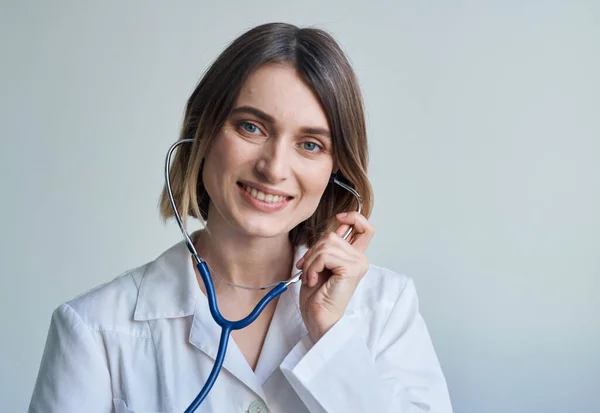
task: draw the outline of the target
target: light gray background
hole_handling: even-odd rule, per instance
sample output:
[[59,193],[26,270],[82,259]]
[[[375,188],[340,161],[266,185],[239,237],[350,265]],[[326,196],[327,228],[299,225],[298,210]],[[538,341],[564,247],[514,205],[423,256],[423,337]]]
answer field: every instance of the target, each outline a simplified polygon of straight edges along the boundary
[[371,147],[371,176],[377,198],[372,220],[379,230],[368,253],[371,261],[414,277],[424,313],[446,376],[456,413],[600,413],[600,80],[600,3],[596,1],[392,2],[373,4],[343,1],[247,2],[41,1],[2,2],[0,22],[1,66],[0,126],[1,130],[0,167],[2,232],[0,254],[1,269],[0,411],[26,411],[38,368],[52,310],[62,302],[156,256],[181,238],[175,224],[161,225],[156,206],[161,187],[165,151],[178,136],[185,101],[208,64],[236,36],[260,22],[283,21],[329,29],[348,52],[365,92]]

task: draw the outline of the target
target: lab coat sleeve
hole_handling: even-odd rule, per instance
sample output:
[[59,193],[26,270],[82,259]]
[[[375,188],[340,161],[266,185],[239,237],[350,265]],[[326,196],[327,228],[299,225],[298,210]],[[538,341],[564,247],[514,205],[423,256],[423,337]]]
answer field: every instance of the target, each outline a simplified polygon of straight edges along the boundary
[[358,327],[345,315],[315,344],[306,335],[292,350],[284,360],[280,367],[284,375],[311,413],[361,413],[365,412],[396,413],[451,413],[452,409],[445,380],[424,321],[419,312],[417,295],[412,280],[408,279],[396,302],[387,304],[387,310],[380,308],[389,314],[381,332],[372,349],[368,347],[365,338],[357,331]]
[[56,412],[65,413],[85,412],[90,413],[107,413],[112,412],[112,395],[110,381],[110,376],[100,342],[95,339],[91,330],[84,323],[74,309],[67,304],[63,304],[55,310],[53,314],[37,379],[29,408],[29,413],[52,413]]

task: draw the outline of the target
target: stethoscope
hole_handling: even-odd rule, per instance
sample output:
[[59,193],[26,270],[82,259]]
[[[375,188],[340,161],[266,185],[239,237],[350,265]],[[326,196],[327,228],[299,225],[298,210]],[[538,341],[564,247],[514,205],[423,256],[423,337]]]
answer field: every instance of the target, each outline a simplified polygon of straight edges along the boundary
[[[205,286],[210,310],[212,317],[221,328],[221,333],[219,347],[213,368],[204,386],[184,413],[193,413],[206,397],[214,384],[223,364],[230,335],[233,330],[241,330],[256,320],[266,306],[274,299],[287,290],[288,286],[301,280],[302,271],[298,272],[287,281],[282,281],[273,285],[260,288],[265,289],[272,288],[259,302],[248,316],[238,321],[231,321],[224,318],[219,311],[211,275],[207,264],[198,254],[189,235],[184,226],[175,204],[170,184],[170,175],[169,170],[172,152],[180,145],[186,143],[193,143],[195,139],[182,139],[173,144],[169,149],[165,160],[165,180],[167,192],[174,215],[183,235],[188,249],[196,262],[196,266]],[[358,214],[362,209],[362,201],[360,195],[353,188],[338,180],[336,176],[332,174],[329,182],[334,183],[348,191],[355,197],[358,203]],[[347,239],[353,228],[349,227],[343,235],[343,239]]]

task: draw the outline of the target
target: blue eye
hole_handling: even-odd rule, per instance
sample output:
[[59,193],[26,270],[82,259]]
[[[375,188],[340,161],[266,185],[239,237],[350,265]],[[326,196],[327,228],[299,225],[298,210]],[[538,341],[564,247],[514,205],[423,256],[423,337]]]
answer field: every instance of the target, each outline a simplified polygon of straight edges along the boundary
[[247,122],[243,122],[242,121],[241,126],[243,129],[245,131],[251,134],[255,134],[259,132],[260,132],[259,128],[255,125],[251,123]]
[[304,149],[310,152],[317,152],[317,151],[322,149],[322,147],[314,142],[310,141],[308,141],[302,143]]

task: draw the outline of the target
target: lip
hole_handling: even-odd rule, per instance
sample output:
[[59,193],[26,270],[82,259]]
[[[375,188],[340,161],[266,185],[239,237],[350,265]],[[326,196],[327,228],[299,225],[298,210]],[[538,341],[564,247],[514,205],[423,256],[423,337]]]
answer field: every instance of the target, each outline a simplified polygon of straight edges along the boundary
[[289,201],[289,199],[293,198],[293,196],[281,191],[271,188],[267,187],[263,185],[247,181],[239,181],[237,182],[243,186],[249,186],[257,189],[258,190],[263,192],[263,193],[275,195],[287,197]]
[[[261,201],[254,197],[246,191],[243,184],[239,183],[237,186],[243,199],[253,207],[258,210],[264,212],[278,212],[284,209],[288,205],[291,198],[285,198],[275,203],[268,203],[264,201]],[[287,195],[283,195],[284,197]]]

